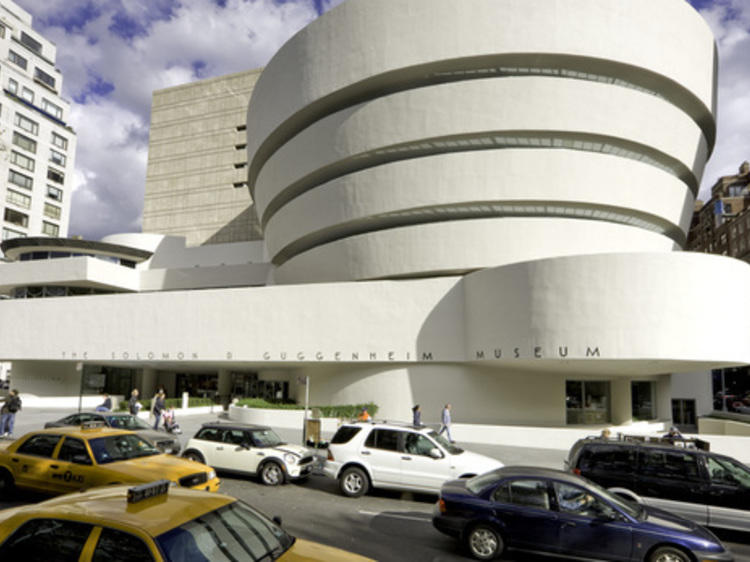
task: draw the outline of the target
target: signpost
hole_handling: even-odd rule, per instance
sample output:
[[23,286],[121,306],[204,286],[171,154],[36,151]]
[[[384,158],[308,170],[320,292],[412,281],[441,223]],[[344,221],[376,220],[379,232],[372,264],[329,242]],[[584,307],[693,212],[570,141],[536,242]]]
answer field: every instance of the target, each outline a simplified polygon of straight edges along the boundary
[[307,434],[309,399],[309,374],[304,377],[298,377],[298,384],[305,384],[305,405],[304,410],[303,433],[303,445],[307,445]]
[[79,399],[78,408],[79,414],[82,410],[82,399],[84,383],[83,374],[83,362],[76,362],[76,371],[79,373],[80,381]]

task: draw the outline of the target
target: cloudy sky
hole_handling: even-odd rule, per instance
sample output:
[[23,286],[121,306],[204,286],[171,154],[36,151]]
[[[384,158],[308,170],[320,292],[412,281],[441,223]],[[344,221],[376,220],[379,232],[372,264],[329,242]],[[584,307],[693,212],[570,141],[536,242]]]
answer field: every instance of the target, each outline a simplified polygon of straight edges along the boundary
[[[78,135],[70,234],[96,240],[110,233],[140,231],[152,90],[263,66],[280,46],[298,30],[342,0],[14,0],[33,15],[35,29],[58,46],[57,65],[63,73],[63,95],[72,102],[71,121]],[[690,0],[711,26],[718,41],[720,59],[719,126],[717,147],[703,177],[702,196],[719,175],[735,173],[741,161],[750,159],[750,4],[747,0]]]

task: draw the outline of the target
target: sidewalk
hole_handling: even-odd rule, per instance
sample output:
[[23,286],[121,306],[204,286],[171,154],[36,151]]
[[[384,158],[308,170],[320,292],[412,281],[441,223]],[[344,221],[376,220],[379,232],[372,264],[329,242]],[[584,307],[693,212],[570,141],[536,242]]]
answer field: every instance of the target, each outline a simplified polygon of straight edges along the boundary
[[[562,468],[564,459],[567,455],[567,450],[497,445],[486,443],[472,443],[464,444],[459,440],[457,444],[469,450],[495,458],[507,465],[525,465],[540,466],[552,468]],[[14,436],[19,437],[30,431],[42,428],[46,422],[59,419],[76,411],[76,409],[67,410],[59,409],[24,408],[16,415]],[[207,413],[178,416],[177,420],[183,433],[178,436],[184,448],[188,441],[204,423],[220,421],[227,421],[226,414],[222,413]],[[302,429],[274,428],[281,438],[291,443],[302,443]],[[329,439],[333,435],[329,432],[323,432],[322,438]]]

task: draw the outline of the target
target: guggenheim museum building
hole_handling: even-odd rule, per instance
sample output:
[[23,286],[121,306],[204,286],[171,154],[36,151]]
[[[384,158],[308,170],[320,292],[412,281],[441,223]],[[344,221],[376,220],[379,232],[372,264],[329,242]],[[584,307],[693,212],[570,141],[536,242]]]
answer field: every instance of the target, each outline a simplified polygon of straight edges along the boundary
[[713,321],[722,311],[711,291],[721,285],[750,286],[750,265],[732,258],[682,251],[704,167],[716,140],[717,53],[714,38],[701,16],[685,0],[347,0],[294,35],[257,75],[241,134],[243,189],[263,239],[192,245],[185,238],[162,232],[110,236],[101,241],[18,237],[2,243],[7,263],[0,266],[0,289],[11,297],[0,301],[0,360],[12,362],[12,385],[35,404],[96,392],[100,387],[125,396],[134,385],[148,395],[160,383],[171,396],[186,391],[218,398],[252,394],[303,400],[307,379],[311,404],[377,403],[378,417],[408,419],[412,405],[421,404],[426,421],[436,420],[443,403],[451,402],[457,422],[530,426],[628,425],[634,420],[671,419],[673,386],[682,374],[750,363],[750,291],[734,293],[732,329],[714,330]]

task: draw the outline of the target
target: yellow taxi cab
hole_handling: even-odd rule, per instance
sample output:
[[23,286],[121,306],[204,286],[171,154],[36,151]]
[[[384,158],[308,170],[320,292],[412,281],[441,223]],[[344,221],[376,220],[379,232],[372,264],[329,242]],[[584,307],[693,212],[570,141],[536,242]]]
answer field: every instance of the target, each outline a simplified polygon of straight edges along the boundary
[[369,559],[339,549],[292,537],[283,530],[278,519],[272,520],[243,502],[229,496],[174,487],[167,479],[133,487],[113,486],[63,496],[32,505],[0,511],[0,560],[32,562],[38,561],[117,562],[131,561],[158,562],[205,562],[279,560],[283,562],[347,561],[365,561]]
[[98,425],[91,427],[68,427],[45,429],[29,433],[0,450],[0,496],[17,488],[52,494],[62,494],[105,485],[129,483],[144,483],[164,478],[180,486],[209,491],[218,491],[220,481],[212,468],[201,463],[164,454],[132,431],[114,429]]

